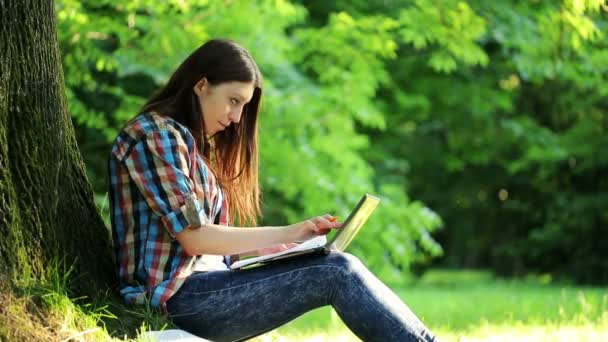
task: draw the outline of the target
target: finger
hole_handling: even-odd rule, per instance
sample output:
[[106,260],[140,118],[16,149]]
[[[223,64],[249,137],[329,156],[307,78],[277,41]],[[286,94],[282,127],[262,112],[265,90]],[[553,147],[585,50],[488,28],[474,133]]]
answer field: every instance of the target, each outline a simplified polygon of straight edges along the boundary
[[339,217],[338,216],[334,216],[329,214],[322,215],[324,216],[322,217],[325,218],[331,223],[332,223],[332,227],[339,228],[337,227],[341,227],[342,223],[339,221]]
[[313,223],[319,228],[328,228],[332,227],[333,223],[324,217],[320,216],[313,219]]
[[317,235],[324,235],[328,234],[331,230],[332,229],[318,229],[316,232]]
[[328,228],[337,229],[342,227],[343,226],[343,222],[331,221],[330,221],[325,225],[319,228]]

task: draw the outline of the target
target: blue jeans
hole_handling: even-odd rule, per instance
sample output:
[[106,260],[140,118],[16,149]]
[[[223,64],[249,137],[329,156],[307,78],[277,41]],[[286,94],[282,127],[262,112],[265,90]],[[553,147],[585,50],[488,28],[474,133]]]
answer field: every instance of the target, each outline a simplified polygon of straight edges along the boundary
[[196,273],[190,276],[175,295],[167,303],[167,308],[173,322],[182,329],[206,339],[214,341],[241,341],[263,334],[280,326],[315,308],[331,305],[351,331],[364,341],[436,341],[435,337],[400,299],[368,270],[356,257],[347,253],[331,253],[327,255],[310,255],[289,259],[250,269]]

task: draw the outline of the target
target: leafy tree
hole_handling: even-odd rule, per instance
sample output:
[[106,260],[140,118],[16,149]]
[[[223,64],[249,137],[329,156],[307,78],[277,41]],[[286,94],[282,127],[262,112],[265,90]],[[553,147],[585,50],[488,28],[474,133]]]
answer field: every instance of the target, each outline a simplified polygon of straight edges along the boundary
[[379,16],[397,21],[394,38],[397,58],[389,60],[385,70],[390,77],[378,90],[378,106],[386,116],[386,130],[366,130],[373,141],[367,158],[380,176],[404,180],[406,192],[436,210],[445,222],[445,228],[435,236],[447,251],[443,263],[450,266],[491,267],[504,274],[523,274],[530,271],[551,273],[586,282],[607,282],[608,266],[605,262],[608,243],[603,232],[607,218],[601,206],[606,196],[606,128],[606,41],[604,33],[607,22],[605,1],[547,1],[525,2],[497,1],[416,1],[319,2],[301,2],[311,9],[313,27],[323,26],[334,11],[343,8],[356,18]]
[[[607,194],[606,114],[607,64],[605,29],[607,24],[605,0],[534,1],[530,2],[463,0],[342,1],[207,1],[171,2],[136,1],[84,3],[62,0],[57,5],[68,96],[80,144],[101,206],[105,207],[105,162],[109,144],[125,120],[136,114],[144,99],[167,79],[168,75],[189,52],[211,37],[231,37],[250,49],[265,74],[265,96],[261,126],[262,179],[266,223],[282,223],[326,211],[346,214],[363,191],[379,193],[385,200],[354,247],[381,275],[398,280],[413,261],[423,266],[442,252],[435,238],[447,252],[440,262],[448,266],[491,267],[503,274],[545,272],[587,282],[607,282],[606,212],[603,208]],[[443,220],[446,229],[436,232]]]
[[[252,51],[265,76],[265,96],[261,121],[261,179],[264,190],[265,222],[278,224],[329,211],[346,216],[363,192],[379,193],[385,200],[354,248],[365,255],[365,260],[384,275],[399,280],[402,274],[394,273],[395,267],[406,268],[412,261],[429,253],[439,254],[440,249],[428,233],[439,226],[440,219],[422,204],[408,199],[399,183],[385,181],[377,176],[363,153],[370,148],[369,138],[358,130],[358,126],[384,128],[386,119],[375,103],[375,92],[387,78],[383,60],[395,58],[394,44],[388,34],[395,21],[376,18],[357,20],[346,14],[336,14],[327,26],[316,29],[305,27],[306,9],[285,1],[234,2],[212,1],[166,3],[131,1],[116,3],[109,1],[92,4],[61,0],[57,5],[60,22],[60,40],[63,46],[66,75],[73,116],[79,130],[79,142],[86,152],[87,164],[102,206],[105,200],[105,158],[111,140],[124,121],[135,115],[146,97],[166,80],[169,74],[188,53],[210,37],[228,37],[236,40]],[[334,49],[321,41],[327,36],[333,36]],[[349,55],[346,60],[336,51]]]

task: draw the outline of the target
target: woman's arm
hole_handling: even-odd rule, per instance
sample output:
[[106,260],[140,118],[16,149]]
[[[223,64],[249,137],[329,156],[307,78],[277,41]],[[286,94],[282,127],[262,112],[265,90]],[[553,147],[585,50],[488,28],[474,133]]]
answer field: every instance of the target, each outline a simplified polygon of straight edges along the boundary
[[287,226],[269,227],[256,227],[246,228],[222,226],[213,224],[206,224],[198,228],[188,228],[174,236],[189,255],[199,255],[204,254],[225,255],[238,254],[274,245],[306,240],[318,235],[325,235],[332,229],[342,227],[340,222],[330,222],[331,215],[323,215],[302,222]]

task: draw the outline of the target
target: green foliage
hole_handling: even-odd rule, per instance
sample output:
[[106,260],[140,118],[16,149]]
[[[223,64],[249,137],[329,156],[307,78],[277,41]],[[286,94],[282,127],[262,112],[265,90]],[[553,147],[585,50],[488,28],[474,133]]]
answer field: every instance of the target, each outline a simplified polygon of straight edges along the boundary
[[424,0],[417,0],[414,5],[400,12],[399,21],[404,24],[400,31],[400,35],[404,42],[412,45],[418,50],[430,50],[430,56],[428,63],[434,70],[442,72],[450,72],[456,70],[458,61],[468,65],[488,65],[488,56],[477,43],[486,30],[486,24],[484,19],[478,16],[466,2],[451,0],[436,1]]
[[58,23],[70,108],[90,176],[99,195],[97,203],[104,203],[106,160],[110,142],[125,121],[136,114],[143,101],[168,78],[170,72],[195,48],[210,37],[227,37],[239,41],[253,53],[264,74],[265,84],[260,133],[262,182],[264,193],[264,224],[281,224],[328,212],[345,216],[363,192],[378,193],[384,201],[352,249],[385,279],[398,281],[412,262],[423,268],[445,249],[444,265],[487,266],[505,274],[545,272],[586,282],[608,282],[608,239],[604,233],[608,217],[602,206],[608,195],[608,118],[605,113],[608,90],[608,55],[606,3],[600,0],[531,1],[527,2],[467,0],[357,1],[188,1],[103,1],[93,3],[62,0],[57,2]]
[[[479,22],[491,23],[469,31],[483,34],[478,36],[461,33],[457,37],[477,37],[477,42],[489,59],[487,64],[458,63],[459,67],[444,75],[436,68],[428,68],[428,54],[441,47],[426,44],[427,31],[441,32],[437,25],[456,30],[450,22],[437,22],[426,28],[432,18],[450,7],[416,1],[405,13],[412,25],[418,25],[418,31],[409,29],[405,46],[399,46],[399,58],[387,67],[392,71],[388,89],[382,89],[385,113],[404,113],[387,118],[387,131],[375,132],[372,158],[380,168],[380,175],[398,173],[408,180],[408,195],[420,199],[439,213],[447,228],[435,236],[446,250],[445,263],[454,266],[490,266],[506,274],[522,274],[532,271],[549,272],[583,282],[606,282],[608,241],[601,232],[607,224],[605,211],[598,206],[608,192],[606,141],[607,118],[605,114],[606,69],[605,8],[600,11],[600,2],[544,2],[515,4],[506,1],[486,2],[468,2],[475,16],[482,18]],[[464,3],[452,8],[464,8]]]
[[324,110],[331,108],[331,112],[326,114],[342,114],[355,119],[367,126],[381,129],[385,127],[384,117],[372,100],[379,86],[387,81],[388,75],[384,67],[383,59],[396,57],[395,52],[397,46],[393,39],[391,31],[397,27],[397,22],[389,18],[379,17],[365,17],[358,20],[343,12],[330,15],[328,24],[324,27],[298,30],[295,35],[298,48],[295,52],[295,62],[300,64],[304,70],[311,72],[323,87],[319,95],[323,97]]
[[285,1],[234,2],[212,1],[158,3],[142,1],[84,3],[60,0],[57,4],[60,36],[71,110],[90,175],[98,192],[97,201],[101,207],[105,201],[105,159],[111,141],[125,121],[134,116],[145,99],[166,80],[183,58],[209,37],[228,37],[238,41],[252,52],[261,68],[265,79],[260,133],[261,163],[261,179],[264,190],[265,224],[282,224],[329,212],[345,216],[364,192],[378,193],[384,200],[381,209],[366,229],[366,239],[359,239],[356,249],[369,257],[371,267],[387,269],[385,273],[407,268],[410,263],[442,251],[428,233],[440,226],[440,219],[420,202],[411,202],[403,192],[399,181],[384,182],[376,176],[373,167],[363,153],[370,150],[369,136],[360,132],[359,127],[385,130],[385,114],[380,110],[375,97],[379,87],[390,78],[384,61],[396,58],[394,31],[397,27],[397,20],[380,16],[355,18],[345,13],[333,14],[328,24],[318,28],[306,27],[307,12],[304,7]]

